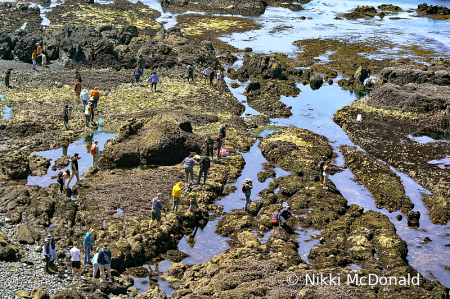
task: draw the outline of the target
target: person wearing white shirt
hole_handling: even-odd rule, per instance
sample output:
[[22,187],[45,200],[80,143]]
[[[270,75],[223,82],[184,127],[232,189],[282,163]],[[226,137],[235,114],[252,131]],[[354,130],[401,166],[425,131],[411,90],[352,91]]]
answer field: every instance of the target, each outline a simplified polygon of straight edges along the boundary
[[80,255],[81,255],[80,251],[77,247],[77,242],[73,242],[73,247],[70,251],[70,253],[72,257],[72,269],[73,281],[76,281],[76,275],[78,272],[78,279],[81,280],[81,268]]
[[85,109],[88,104],[88,103],[90,96],[89,92],[85,89],[83,89],[80,94],[80,99],[82,100],[83,110],[84,112],[85,110]]

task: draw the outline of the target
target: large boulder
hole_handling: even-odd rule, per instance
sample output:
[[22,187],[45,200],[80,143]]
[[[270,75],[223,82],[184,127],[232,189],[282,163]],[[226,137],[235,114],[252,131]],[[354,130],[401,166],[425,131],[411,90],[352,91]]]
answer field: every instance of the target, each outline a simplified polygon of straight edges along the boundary
[[28,156],[29,161],[29,167],[32,174],[33,175],[42,176],[46,174],[48,169],[49,168],[51,163],[51,159],[45,158],[40,156],[35,153],[33,153]]
[[64,290],[57,292],[54,296],[53,294],[52,299],[84,299],[85,297],[80,293],[76,291],[72,290]]
[[28,156],[26,152],[22,151],[15,151],[5,152],[1,151],[0,154],[0,178],[2,177],[8,179],[22,179],[27,177],[30,173]]
[[34,290],[33,288],[32,294],[34,299],[50,299],[48,292],[41,288],[35,288]]
[[154,289],[150,289],[143,293],[139,294],[134,298],[137,299],[166,299],[167,297],[167,295],[163,292],[165,291],[160,290],[158,286],[157,285]]
[[18,250],[17,246],[13,244],[13,242],[9,240],[7,236],[2,232],[0,232],[0,260],[10,261],[14,259]]
[[384,68],[381,72],[376,81],[376,85],[379,86],[383,84],[390,83],[402,86],[409,83],[419,83],[417,84],[428,83],[438,85],[450,85],[450,60],[438,60],[430,66],[420,65],[403,65]]
[[27,224],[23,224],[19,226],[18,241],[21,244],[34,244],[34,242],[35,242],[31,232]]
[[363,84],[365,80],[369,77],[370,73],[370,70],[367,69],[362,66],[360,66],[357,70],[354,75],[354,79],[357,83],[362,84]]
[[6,34],[0,32],[0,59],[12,59],[13,57],[11,50],[12,44],[12,42],[10,36]]
[[443,15],[450,15],[450,8],[440,5],[429,5],[425,3],[421,4],[419,4],[417,10],[418,12],[431,15],[438,15],[436,14]]

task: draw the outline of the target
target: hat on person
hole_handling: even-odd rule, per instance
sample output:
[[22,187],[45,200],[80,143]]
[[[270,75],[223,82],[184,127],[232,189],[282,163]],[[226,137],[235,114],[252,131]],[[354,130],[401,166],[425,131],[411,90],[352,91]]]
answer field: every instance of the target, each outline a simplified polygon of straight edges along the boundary
[[189,68],[190,68],[190,65],[186,66]]
[[89,233],[90,231],[91,235],[95,230],[94,229],[90,229]]
[[287,208],[285,209],[289,209],[290,211],[291,207],[289,205],[285,207]]
[[98,143],[98,140],[95,140],[94,142],[95,144]]
[[248,178],[244,181],[246,182],[250,182],[251,180],[252,179]]
[[52,237],[53,236],[49,235],[45,238],[48,240],[52,239]]

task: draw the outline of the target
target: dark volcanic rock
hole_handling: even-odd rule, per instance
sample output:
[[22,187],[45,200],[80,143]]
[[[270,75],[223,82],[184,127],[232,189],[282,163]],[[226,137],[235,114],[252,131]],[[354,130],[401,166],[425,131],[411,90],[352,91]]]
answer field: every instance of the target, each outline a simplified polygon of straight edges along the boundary
[[30,230],[26,224],[22,224],[19,228],[18,238],[18,242],[22,244],[34,244],[34,239]]
[[415,227],[419,227],[419,223],[420,217],[421,215],[419,211],[412,211],[407,214],[408,226]]
[[16,256],[16,254],[18,251],[17,247],[11,242],[3,232],[0,232],[0,260],[4,260],[8,261],[13,260]]
[[71,290],[65,290],[57,292],[54,296],[53,294],[52,299],[84,299],[85,297],[79,292]]
[[51,159],[45,158],[38,155],[38,154],[33,153],[28,157],[29,161],[29,167],[32,175],[38,176],[42,176],[46,174],[48,169],[49,168],[51,163]]
[[417,10],[418,12],[427,14],[432,15],[438,15],[436,14],[443,15],[450,15],[450,8],[440,5],[429,5],[425,3],[421,4],[419,4]]
[[0,154],[0,177],[4,177],[8,179],[17,179],[26,178],[30,172],[29,165],[28,157],[26,152],[22,151],[7,152],[1,151]]
[[26,3],[18,2],[20,3],[4,2],[0,2],[0,32],[7,33],[12,33],[17,30],[26,22],[26,29],[34,30],[42,27],[40,23],[42,22],[42,18],[40,16],[40,11],[39,7]]
[[402,86],[409,83],[415,83],[419,84],[426,83],[438,85],[450,85],[450,60],[439,60],[430,66],[420,65],[406,65],[384,68],[381,72],[376,81],[376,85],[379,86],[386,83],[390,83]]
[[243,66],[235,73],[231,73],[230,76],[233,78],[240,78],[244,79],[250,77],[261,79],[280,79],[282,80],[287,79],[286,65],[282,62],[277,60],[275,54],[254,54],[250,59],[244,60]]
[[187,0],[164,0],[160,3],[163,7],[173,9],[180,9],[185,10],[189,9],[206,11],[211,13],[215,13],[238,14],[248,16],[255,16],[263,14],[268,3],[264,0],[245,0],[241,1],[237,0],[201,0],[196,2]]

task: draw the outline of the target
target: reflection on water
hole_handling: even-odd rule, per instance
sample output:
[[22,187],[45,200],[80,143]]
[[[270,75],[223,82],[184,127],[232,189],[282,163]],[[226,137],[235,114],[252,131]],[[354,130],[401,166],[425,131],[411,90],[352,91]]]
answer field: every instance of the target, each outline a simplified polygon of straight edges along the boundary
[[2,111],[1,119],[9,120],[9,119],[11,116],[11,109],[5,102],[6,100],[4,96],[0,94],[0,101],[2,105],[3,108]]
[[166,293],[169,297],[172,296],[175,291],[174,289],[170,288],[171,283],[161,278],[162,274],[168,271],[168,269],[174,264],[168,260],[162,260],[162,261],[145,264],[144,263],[143,267],[149,270],[150,274],[148,277],[140,278],[133,277],[132,274],[128,276],[134,279],[134,287],[138,288],[138,293],[143,293],[148,290],[154,288],[158,285],[160,289]]

